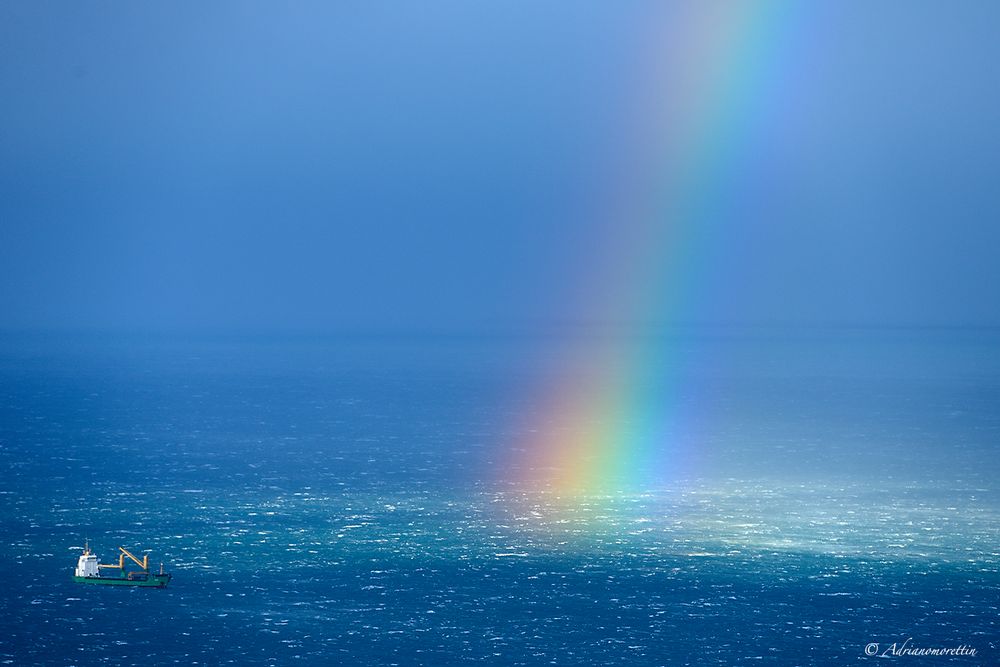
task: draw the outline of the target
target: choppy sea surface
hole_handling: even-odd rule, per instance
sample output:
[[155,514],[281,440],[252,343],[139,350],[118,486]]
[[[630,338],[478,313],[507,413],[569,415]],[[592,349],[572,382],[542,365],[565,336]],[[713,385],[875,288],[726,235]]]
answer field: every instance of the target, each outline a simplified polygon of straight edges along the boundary
[[[502,664],[507,665],[862,664],[890,658],[908,664],[996,664],[1000,655],[1000,336],[990,331],[840,332],[679,337],[663,341],[700,362],[685,368],[683,399],[699,405],[698,463],[654,487],[569,496],[521,482],[525,431],[543,422],[537,390],[555,352],[523,340],[437,339],[202,339],[5,336],[0,345],[0,663],[17,665],[294,664]],[[106,563],[121,545],[165,563],[174,578],[166,590],[77,585],[69,579],[85,538]],[[975,654],[932,657],[887,653],[908,640],[909,648],[975,648]]]

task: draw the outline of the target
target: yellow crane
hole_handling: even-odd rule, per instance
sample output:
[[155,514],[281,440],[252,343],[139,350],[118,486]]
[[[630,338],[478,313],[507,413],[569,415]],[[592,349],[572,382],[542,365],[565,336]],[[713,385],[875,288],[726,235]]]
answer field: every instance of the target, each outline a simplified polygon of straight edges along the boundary
[[141,562],[138,558],[123,547],[119,546],[120,553],[119,556],[119,562],[116,564],[98,564],[98,568],[112,568],[124,570],[125,566],[125,560],[126,556],[136,563],[139,567],[148,572],[148,554],[144,556]]

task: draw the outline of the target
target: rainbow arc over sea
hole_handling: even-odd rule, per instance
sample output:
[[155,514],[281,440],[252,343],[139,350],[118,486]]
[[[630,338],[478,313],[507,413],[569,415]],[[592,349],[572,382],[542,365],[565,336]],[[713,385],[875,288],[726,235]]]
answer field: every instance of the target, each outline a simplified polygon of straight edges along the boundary
[[580,300],[587,303],[590,317],[614,324],[540,390],[541,417],[529,432],[518,467],[532,486],[566,495],[654,491],[695,470],[700,450],[698,405],[692,405],[686,370],[694,362],[680,346],[655,333],[655,323],[697,318],[702,301],[725,297],[706,293],[705,283],[719,284],[718,276],[707,275],[723,266],[728,228],[740,222],[736,193],[752,176],[771,134],[780,131],[782,94],[788,69],[794,66],[802,7],[788,2],[736,2],[657,3],[638,40],[642,53],[617,143],[616,174],[600,207],[602,237],[592,244],[592,256],[579,260],[587,275],[580,280]]

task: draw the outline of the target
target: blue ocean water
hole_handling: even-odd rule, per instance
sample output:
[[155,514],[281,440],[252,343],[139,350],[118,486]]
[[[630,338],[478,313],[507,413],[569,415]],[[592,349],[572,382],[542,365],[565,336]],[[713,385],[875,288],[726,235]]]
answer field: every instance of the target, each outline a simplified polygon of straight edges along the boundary
[[[976,655],[930,659],[900,654],[907,664],[947,660],[965,665],[997,662],[1000,624],[1000,356],[996,331],[898,331],[716,334],[690,333],[663,340],[698,362],[685,370],[682,396],[701,416],[697,464],[656,488],[568,499],[522,484],[517,451],[526,442],[523,431],[545,420],[534,391],[561,353],[558,341],[460,338],[277,339],[6,336],[0,347],[0,660],[3,664],[560,664],[847,664],[872,662],[867,645],[976,648]],[[164,562],[175,577],[166,590],[80,586],[69,579],[85,538],[107,563],[121,545]]]

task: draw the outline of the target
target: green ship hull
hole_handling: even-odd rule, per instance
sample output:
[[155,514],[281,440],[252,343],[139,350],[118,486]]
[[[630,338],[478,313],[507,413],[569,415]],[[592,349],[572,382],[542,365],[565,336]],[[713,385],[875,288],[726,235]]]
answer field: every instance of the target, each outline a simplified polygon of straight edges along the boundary
[[171,577],[170,574],[150,574],[146,576],[137,575],[133,578],[129,578],[125,576],[117,577],[91,577],[73,576],[73,580],[78,583],[98,585],[131,586],[146,587],[165,588]]

